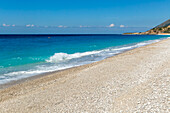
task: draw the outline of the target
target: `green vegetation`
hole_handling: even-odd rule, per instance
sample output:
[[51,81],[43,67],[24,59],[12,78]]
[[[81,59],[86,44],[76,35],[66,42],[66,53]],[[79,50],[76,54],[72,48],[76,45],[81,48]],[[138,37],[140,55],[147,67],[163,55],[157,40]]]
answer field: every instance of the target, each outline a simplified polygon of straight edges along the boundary
[[159,30],[162,30],[162,28],[159,28]]

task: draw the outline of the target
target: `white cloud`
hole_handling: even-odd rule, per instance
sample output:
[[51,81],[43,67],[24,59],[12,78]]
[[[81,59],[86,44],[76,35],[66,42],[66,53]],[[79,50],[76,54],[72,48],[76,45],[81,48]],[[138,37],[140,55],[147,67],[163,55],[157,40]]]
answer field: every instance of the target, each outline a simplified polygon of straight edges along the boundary
[[14,27],[15,27],[15,24],[11,25]]
[[79,27],[81,28],[85,27],[89,27],[87,26],[80,25]]
[[36,26],[32,24],[28,24],[28,25],[25,26],[27,27],[32,27]]
[[83,28],[88,28],[92,26],[85,26],[81,25],[78,27],[82,28],[85,27]]
[[66,28],[67,26],[60,25],[57,27],[62,28]]
[[115,25],[114,24],[110,24],[109,27],[114,27]]
[[29,24],[27,25],[26,26],[26,27],[30,27],[32,25]]
[[9,27],[11,25],[3,24],[2,25],[2,26],[7,27]]
[[2,24],[2,26],[6,26],[6,24]]
[[124,25],[120,25],[120,27],[126,27]]
[[57,27],[61,28],[64,26],[60,25]]

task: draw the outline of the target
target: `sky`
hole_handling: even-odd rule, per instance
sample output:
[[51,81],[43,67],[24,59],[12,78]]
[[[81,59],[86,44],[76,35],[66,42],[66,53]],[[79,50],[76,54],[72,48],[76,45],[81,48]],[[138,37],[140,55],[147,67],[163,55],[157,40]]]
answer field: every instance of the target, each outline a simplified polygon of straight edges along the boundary
[[100,33],[105,34],[109,33],[110,34],[115,33],[117,34],[125,32],[131,32],[144,31],[149,29],[169,19],[170,17],[170,0],[0,0],[0,34],[15,34],[23,33],[21,34],[34,33],[56,33],[60,34],[69,33],[69,34],[76,33]]

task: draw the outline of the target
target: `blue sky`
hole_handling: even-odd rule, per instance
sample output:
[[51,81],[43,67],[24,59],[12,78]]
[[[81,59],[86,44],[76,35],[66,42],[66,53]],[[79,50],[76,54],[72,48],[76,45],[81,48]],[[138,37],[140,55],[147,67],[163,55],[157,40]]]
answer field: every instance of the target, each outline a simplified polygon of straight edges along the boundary
[[166,20],[170,18],[170,0],[0,0],[0,33],[118,33],[138,31],[144,31],[157,25]]

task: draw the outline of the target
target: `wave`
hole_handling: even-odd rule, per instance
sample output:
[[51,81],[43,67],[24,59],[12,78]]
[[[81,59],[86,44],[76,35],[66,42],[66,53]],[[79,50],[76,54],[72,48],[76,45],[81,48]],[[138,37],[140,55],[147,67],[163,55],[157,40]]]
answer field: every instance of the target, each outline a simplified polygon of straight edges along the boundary
[[[65,69],[82,65],[91,63],[102,60],[104,59],[129,50],[147,45],[153,43],[158,42],[161,40],[165,39],[164,37],[163,39],[151,40],[143,42],[120,46],[114,47],[110,47],[105,49],[99,50],[91,51],[80,53],[78,53],[80,52],[71,54],[65,53],[56,53],[52,56],[47,59],[45,63],[37,65],[31,67],[31,69],[21,70],[17,70],[3,74],[4,75],[0,76],[0,84],[2,84],[12,80],[16,80],[18,79],[25,78],[39,74],[56,71],[59,70]],[[170,38],[169,36],[168,38]]]
[[129,50],[132,49],[139,47],[144,46],[148,44],[160,41],[161,40],[156,40],[152,41],[148,41],[135,44],[131,45],[126,45],[117,47],[113,47],[101,50],[96,51],[92,51],[80,53],[69,54],[65,53],[56,53],[47,60],[45,61],[52,63],[59,63],[66,62],[72,59],[76,59],[81,58],[86,56],[91,57],[99,56],[104,57],[105,55],[105,57],[116,54],[121,53],[123,51]]
[[56,63],[68,60],[75,58],[79,58],[84,56],[89,55],[100,53],[100,51],[94,51],[90,52],[78,53],[71,54],[63,53],[56,53],[52,56],[51,56],[49,60],[45,60],[48,62]]

